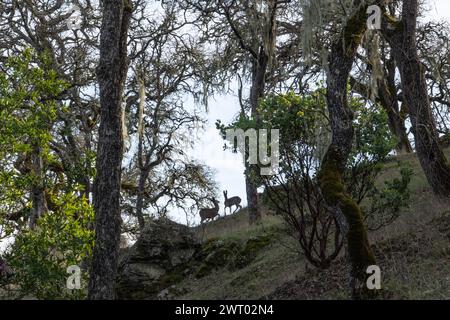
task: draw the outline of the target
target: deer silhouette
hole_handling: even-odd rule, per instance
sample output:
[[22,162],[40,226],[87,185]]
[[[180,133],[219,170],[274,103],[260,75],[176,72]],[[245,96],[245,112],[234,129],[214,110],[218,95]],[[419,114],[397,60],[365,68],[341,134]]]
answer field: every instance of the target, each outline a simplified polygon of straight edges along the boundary
[[201,218],[201,223],[203,224],[204,221],[209,220],[213,220],[216,216],[220,216],[218,212],[219,212],[219,203],[214,197],[210,199],[214,204],[214,208],[204,208],[200,209],[199,214]]
[[223,192],[225,200],[224,203],[224,207],[225,205],[224,212],[226,216],[226,208],[229,207],[230,209],[230,215],[231,213],[232,207],[233,205],[237,207],[236,208],[233,212],[234,214],[238,209],[242,209],[242,206],[240,205],[241,201],[241,198],[237,196],[236,196],[229,198],[227,196],[227,190],[224,190]]

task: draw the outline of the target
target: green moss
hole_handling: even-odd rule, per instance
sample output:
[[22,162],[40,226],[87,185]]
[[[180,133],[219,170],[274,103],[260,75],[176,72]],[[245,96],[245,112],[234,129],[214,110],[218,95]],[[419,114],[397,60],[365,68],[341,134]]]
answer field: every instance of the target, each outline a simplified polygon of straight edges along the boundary
[[334,205],[341,199],[341,195],[344,191],[344,186],[342,182],[341,177],[337,168],[336,164],[332,161],[325,161],[320,172],[319,173],[318,178],[320,187],[325,198]]
[[168,287],[177,283],[181,282],[185,277],[186,266],[185,266],[178,268],[165,275],[159,279],[159,283],[158,287],[160,291]]
[[358,47],[361,42],[367,27],[366,20],[367,22],[366,9],[363,5],[347,22],[344,29],[343,34],[343,38],[344,44],[347,49],[347,55],[352,56],[354,55],[354,52]]
[[270,243],[271,237],[270,235],[261,235],[263,236],[254,237],[248,240],[241,251],[242,256],[243,255],[249,255],[258,252]]
[[393,28],[396,33],[401,32],[402,32],[403,24],[401,20],[397,20],[394,16],[391,16],[388,12],[384,12],[384,18],[391,27],[393,27]]
[[[367,266],[375,264],[375,257],[369,244],[366,227],[365,226],[362,213],[356,202],[345,192],[345,188],[335,158],[332,151],[324,161],[322,168],[318,175],[319,185],[326,202],[332,206],[338,206],[345,218],[348,225],[347,242],[349,255],[352,267],[351,275],[360,284],[364,284],[367,276],[365,272]],[[360,297],[366,295],[365,285],[364,288],[355,288],[354,297]]]
[[206,242],[197,258],[201,263],[197,270],[195,274],[196,277],[199,278],[203,277],[209,274],[213,271],[219,268],[227,266],[231,261],[233,256],[239,251],[239,245],[237,241],[228,239],[227,241],[214,239]]
[[244,267],[250,264],[256,257],[261,250],[270,244],[271,239],[271,235],[261,235],[263,236],[253,237],[248,239],[239,252],[234,258],[233,263],[230,265],[231,269],[239,269]]
[[231,270],[241,269],[251,263],[256,257],[260,251],[270,243],[271,235],[261,235],[259,236],[252,237],[243,243],[234,239],[220,240],[210,240],[206,242],[197,258],[201,262],[195,274],[196,278],[201,278],[211,273],[215,270],[222,268],[227,268]]
[[131,0],[124,0],[124,10],[129,11],[131,12],[133,9],[133,4]]

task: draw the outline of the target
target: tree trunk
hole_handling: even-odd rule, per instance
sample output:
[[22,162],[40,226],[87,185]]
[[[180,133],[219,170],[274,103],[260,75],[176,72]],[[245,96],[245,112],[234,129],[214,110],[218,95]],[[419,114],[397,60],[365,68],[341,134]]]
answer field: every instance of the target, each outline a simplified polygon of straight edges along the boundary
[[[268,58],[263,47],[261,47],[259,51],[258,58],[253,64],[252,73],[252,84],[250,92],[251,117],[256,121],[257,130],[260,128],[260,120],[258,108],[261,99],[264,95],[265,85],[265,80]],[[245,179],[246,185],[247,200],[249,215],[249,223],[253,224],[257,222],[261,219],[261,214],[258,206],[257,191],[258,185],[256,179],[259,175],[259,169],[258,165],[246,165],[246,175]]]
[[419,160],[429,183],[433,191],[436,195],[446,197],[450,196],[450,166],[440,146],[435,121],[432,114],[427,88],[425,76],[425,67],[420,61],[417,51],[416,38],[416,28],[418,12],[418,0],[411,0],[409,1],[403,1],[402,18],[401,22],[389,21],[392,25],[383,24],[383,31],[392,49],[393,55],[396,61],[400,71],[404,99],[411,119],[412,129],[415,139],[415,146]]
[[[145,224],[145,220],[143,216],[143,209],[144,195],[145,184],[149,174],[149,170],[145,167],[144,162],[143,150],[144,126],[144,112],[146,99],[146,95],[145,84],[143,76],[137,76],[139,83],[139,99],[138,122],[138,167],[140,171],[138,190],[136,205],[136,215],[138,219],[139,226],[141,231],[143,231]],[[149,157],[147,157],[146,164],[147,164]]]
[[148,178],[149,174],[149,170],[147,169],[143,169],[140,173],[138,185],[137,199],[136,204],[136,217],[137,215],[140,231],[142,232],[145,226],[145,221],[143,213],[143,208],[145,193],[145,184]]
[[375,95],[370,91],[373,89],[355,79],[354,77],[350,77],[350,83],[352,90],[369,100],[380,105],[387,114],[388,118],[388,125],[391,133],[395,136],[397,141],[396,150],[397,154],[411,153],[413,151],[410,143],[408,137],[405,124],[406,113],[403,107],[400,110],[395,83],[395,75],[396,67],[394,61],[390,60],[384,63],[388,72],[384,71],[377,81],[377,94]]
[[[329,61],[329,69],[327,75],[327,103],[331,122],[332,136],[332,141],[324,157],[318,176],[319,185],[326,204],[329,209],[335,216],[340,225],[340,229],[346,238],[347,255],[351,266],[351,278],[352,296],[356,299],[369,298],[371,294],[366,285],[367,276],[366,272],[368,265],[375,265],[375,259],[368,240],[367,231],[363,221],[363,217],[360,208],[347,192],[342,179],[352,146],[354,133],[353,124],[353,111],[348,107],[347,94],[347,85],[349,76],[361,38],[366,30],[366,6],[361,6],[355,14],[347,23],[339,38],[332,46]],[[355,4],[361,4],[358,0]]]
[[258,222],[261,218],[261,214],[258,206],[257,191],[257,183],[251,178],[254,177],[254,169],[255,165],[248,165],[246,171],[245,177],[246,191],[248,207],[249,217],[249,224],[251,225]]
[[132,6],[130,0],[103,0],[103,16],[100,39],[100,61],[97,71],[100,93],[101,113],[96,167],[97,173],[94,185],[95,233],[96,234],[92,265],[90,275],[88,299],[115,299],[115,286],[121,230],[120,193],[122,155],[123,149],[121,118],[121,103],[128,66],[127,51],[127,35],[132,12]]
[[31,192],[32,204],[32,208],[28,223],[30,229],[34,229],[36,225],[37,221],[47,210],[47,204],[45,194],[43,167],[42,149],[38,146],[35,146],[31,158],[33,170],[33,175],[35,180]]
[[394,59],[391,59],[386,62],[387,66],[387,75],[379,83],[379,96],[381,103],[388,115],[388,124],[391,131],[397,139],[397,144],[396,148],[397,154],[403,154],[410,153],[413,151],[410,143],[408,137],[405,124],[405,116],[403,115],[404,107],[400,108],[398,100],[395,82],[395,74],[396,68]]

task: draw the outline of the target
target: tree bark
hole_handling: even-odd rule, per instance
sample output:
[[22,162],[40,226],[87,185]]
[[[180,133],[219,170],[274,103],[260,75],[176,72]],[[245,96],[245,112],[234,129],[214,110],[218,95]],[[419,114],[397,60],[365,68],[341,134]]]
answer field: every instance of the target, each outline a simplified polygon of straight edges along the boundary
[[[277,32],[277,24],[276,17],[279,4],[275,1],[269,1],[265,19],[266,23],[263,32],[263,41],[255,51],[257,54],[253,57],[252,72],[252,84],[250,94],[251,117],[256,121],[257,129],[261,128],[261,122],[258,109],[261,98],[265,97],[266,77],[269,68],[271,68],[275,56]],[[247,200],[249,212],[249,224],[257,223],[261,218],[261,213],[258,206],[257,183],[253,180],[260,174],[258,165],[249,165],[246,171],[246,182]],[[259,147],[258,152],[259,155]]]
[[403,154],[410,153],[413,151],[410,143],[408,137],[405,124],[405,116],[403,116],[404,107],[400,108],[395,82],[395,74],[396,68],[394,59],[390,59],[386,64],[387,73],[384,80],[379,81],[379,96],[381,103],[388,115],[388,124],[391,131],[397,139],[397,144],[396,148],[397,154]]
[[439,139],[434,118],[432,114],[425,76],[425,67],[420,61],[417,50],[416,37],[418,10],[418,0],[412,0],[408,1],[403,1],[402,16],[402,21],[396,21],[391,18],[383,20],[383,32],[392,48],[392,52],[400,71],[403,93],[406,105],[411,119],[412,129],[415,139],[415,146],[419,160],[429,183],[434,193],[439,196],[446,197],[450,196],[450,167],[439,143]]
[[[146,98],[145,82],[142,75],[138,76],[139,86],[139,99],[138,122],[138,139],[139,137],[138,146],[138,167],[140,171],[138,190],[136,205],[136,214],[141,232],[142,232],[145,226],[145,220],[143,214],[143,206],[144,200],[145,184],[149,174],[149,170],[145,170],[144,166],[143,153],[144,124],[144,113]],[[147,159],[148,162],[148,156]]]
[[[257,59],[253,62],[252,75],[252,82],[250,94],[251,117],[255,119],[257,128],[260,128],[260,120],[258,108],[261,99],[264,95],[266,76],[266,72],[269,59],[263,47],[261,47]],[[259,167],[256,165],[246,165],[246,173],[245,178],[247,199],[249,215],[249,223],[253,224],[257,222],[261,219],[261,213],[258,206],[257,189],[257,184],[256,179],[259,175]]]
[[366,29],[366,6],[361,5],[361,1],[355,1],[355,5],[360,5],[356,13],[349,20],[341,33],[338,40],[333,43],[329,59],[329,68],[327,74],[327,103],[331,122],[332,136],[332,141],[324,157],[318,176],[319,185],[327,207],[335,216],[340,225],[341,232],[346,238],[347,255],[351,266],[351,286],[353,298],[358,299],[369,298],[371,294],[366,285],[367,276],[366,272],[368,265],[375,265],[375,258],[369,243],[366,229],[360,208],[347,192],[342,177],[344,173],[352,146],[354,134],[353,122],[353,111],[348,107],[347,94],[347,84],[356,53],[362,37]]
[[100,39],[100,59],[97,74],[99,84],[101,109],[99,135],[96,169],[97,173],[94,185],[95,233],[95,244],[93,254],[93,258],[90,275],[88,299],[114,299],[121,228],[120,196],[121,168],[123,154],[123,142],[121,120],[121,103],[128,66],[127,49],[128,30],[132,13],[132,3],[128,0],[105,0],[102,2],[103,8],[103,16]]
[[33,169],[33,175],[35,180],[33,184],[31,192],[32,204],[32,208],[30,217],[28,223],[30,229],[34,229],[39,218],[44,215],[47,210],[47,205],[45,193],[44,180],[44,173],[42,153],[41,147],[35,146],[31,156],[32,165]]
[[147,180],[149,176],[150,170],[146,168],[140,172],[138,187],[136,206],[136,215],[138,219],[139,227],[139,228],[141,232],[144,230],[145,226],[145,222],[143,210],[144,205],[145,191],[145,185]]
[[383,74],[377,82],[377,95],[372,95],[371,88],[355,79],[354,77],[350,77],[350,83],[352,90],[369,100],[380,105],[387,114],[388,118],[388,125],[391,133],[395,136],[397,141],[396,150],[397,154],[404,154],[414,152],[409,141],[405,123],[405,119],[407,114],[404,107],[400,108],[395,81],[395,77],[396,67],[395,62],[390,59],[389,61],[385,61],[386,70],[383,70]]

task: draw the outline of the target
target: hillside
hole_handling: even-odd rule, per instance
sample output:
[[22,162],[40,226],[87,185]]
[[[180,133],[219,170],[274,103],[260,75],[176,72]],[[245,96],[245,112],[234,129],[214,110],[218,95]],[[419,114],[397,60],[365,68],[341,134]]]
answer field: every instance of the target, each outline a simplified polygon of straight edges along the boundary
[[[238,269],[225,261],[211,265],[207,275],[200,278],[194,274],[190,274],[177,284],[178,298],[183,299],[342,299],[348,298],[346,285],[347,275],[343,257],[334,262],[329,270],[320,271],[311,266],[299,253],[294,239],[287,235],[286,228],[280,218],[271,215],[263,208],[263,218],[260,225],[248,227],[247,213],[245,208],[238,213],[207,224],[204,229],[199,227],[195,229],[197,236],[204,242],[219,241],[226,247],[228,242],[234,248],[236,243],[246,244],[253,239],[263,239],[268,241],[253,241],[256,245],[255,254],[250,263]],[[402,210],[400,217],[391,225],[379,231],[370,233],[371,242],[375,251],[378,263],[382,271],[382,285],[385,292],[385,298],[402,299],[450,299],[450,203],[436,198],[432,195],[415,155],[408,155],[395,158],[387,165],[380,178],[380,183],[385,179],[389,179],[398,174],[397,161],[411,163],[414,173],[410,186],[411,192],[411,203],[409,207]]]

